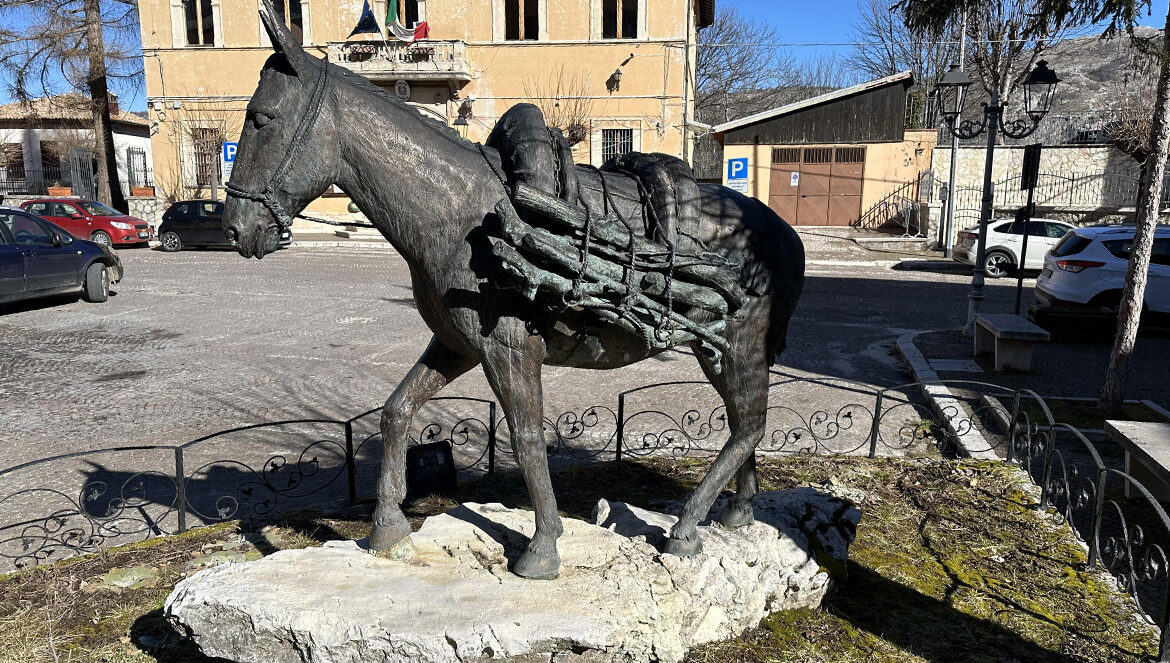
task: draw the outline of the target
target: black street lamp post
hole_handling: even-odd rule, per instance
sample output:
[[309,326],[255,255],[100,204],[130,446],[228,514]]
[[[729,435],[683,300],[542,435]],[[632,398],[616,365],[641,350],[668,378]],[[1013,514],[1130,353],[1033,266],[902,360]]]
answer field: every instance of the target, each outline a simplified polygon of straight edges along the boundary
[[938,96],[947,131],[961,139],[972,139],[987,131],[987,143],[982,202],[977,242],[977,254],[969,300],[967,321],[963,331],[968,336],[973,335],[975,317],[985,296],[983,290],[985,282],[985,259],[987,227],[992,214],[993,188],[992,178],[994,153],[998,131],[1013,139],[1021,139],[1033,133],[1051,106],[1054,91],[1059,80],[1044,60],[1040,60],[1024,81],[1024,105],[1028,119],[1020,118],[1005,123],[1003,119],[1004,106],[1000,103],[998,91],[994,89],[989,103],[982,104],[984,109],[982,121],[978,124],[972,119],[959,121],[964,93],[973,81],[955,65],[951,65],[950,70],[943,75],[937,84]]

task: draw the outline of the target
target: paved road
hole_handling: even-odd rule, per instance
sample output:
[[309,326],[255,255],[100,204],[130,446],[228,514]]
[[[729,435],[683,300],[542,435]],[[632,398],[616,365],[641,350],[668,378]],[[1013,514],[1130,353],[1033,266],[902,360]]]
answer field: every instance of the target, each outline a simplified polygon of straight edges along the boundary
[[[49,454],[126,444],[174,443],[233,426],[291,418],[343,418],[379,405],[410,367],[430,336],[413,309],[406,263],[389,251],[292,248],[258,261],[246,261],[230,251],[167,254],[152,250],[123,250],[127,276],[109,302],[97,306],[67,297],[0,308],[0,398],[5,410],[0,467]],[[909,330],[954,326],[962,321],[966,276],[814,265],[792,327],[782,373],[840,378],[881,385],[899,384],[906,378],[892,350],[892,339]],[[620,371],[602,372],[547,368],[545,377],[550,413],[610,402],[618,390],[656,381],[702,379],[692,359],[679,353]],[[491,396],[481,373],[466,375],[442,395]],[[992,298],[1007,307],[1011,289],[995,283]]]
[[[430,334],[414,311],[406,264],[390,250],[292,248],[256,262],[226,251],[166,253],[146,249],[121,251],[127,275],[109,302],[95,306],[68,296],[0,308],[0,469],[54,455],[123,446],[175,445],[236,426],[290,419],[344,419],[380,405],[423,350]],[[775,444],[804,444],[819,436],[830,449],[846,450],[864,442],[870,424],[852,415],[849,404],[872,404],[872,385],[893,386],[909,380],[892,351],[894,338],[909,330],[955,326],[963,320],[967,278],[957,275],[899,272],[874,267],[812,266],[773,391]],[[336,425],[298,424],[225,435],[189,448],[184,459],[194,510],[208,517],[292,506],[300,496],[328,483],[335,492],[344,439]],[[172,450],[139,449],[44,464],[0,477],[0,526],[44,511],[46,498],[60,509],[84,508],[108,540],[152,527],[174,528],[174,483],[164,477],[175,466]],[[610,441],[619,391],[656,382],[703,379],[691,356],[672,353],[623,370],[603,372],[548,368],[545,373],[546,411],[578,448],[602,449]],[[637,432],[683,428],[702,444],[718,447],[721,423],[708,387],[670,386],[630,396],[626,412],[640,412]],[[468,465],[484,453],[486,405],[442,400],[420,415],[419,423],[441,422],[439,435],[461,440],[456,422],[466,417],[469,443],[456,453]],[[475,370],[441,395],[492,398],[482,374]],[[377,466],[378,444],[360,446],[359,488],[369,490]],[[0,530],[0,557],[14,558],[24,548],[43,545],[26,533],[14,540]],[[376,414],[355,426],[358,445],[376,430]],[[994,305],[1007,307],[1012,292],[1005,284],[990,287]],[[791,430],[803,431],[796,440],[784,437]],[[51,533],[54,545],[69,537]],[[585,416],[596,405],[597,422]],[[573,423],[583,416],[585,433]]]

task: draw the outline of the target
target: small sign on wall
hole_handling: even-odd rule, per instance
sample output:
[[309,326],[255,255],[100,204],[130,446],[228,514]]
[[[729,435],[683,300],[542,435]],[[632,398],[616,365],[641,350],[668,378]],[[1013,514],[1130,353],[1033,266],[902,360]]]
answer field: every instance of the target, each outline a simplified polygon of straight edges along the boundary
[[795,187],[799,187],[800,176],[800,172],[791,172],[790,179],[790,186]]

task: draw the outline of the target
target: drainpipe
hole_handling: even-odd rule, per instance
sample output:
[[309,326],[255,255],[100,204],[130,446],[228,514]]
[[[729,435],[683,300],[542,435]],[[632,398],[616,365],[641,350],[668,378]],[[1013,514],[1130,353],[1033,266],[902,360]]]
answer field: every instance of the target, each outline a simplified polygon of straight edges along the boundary
[[681,153],[683,161],[690,164],[689,151],[688,147],[689,139],[688,111],[689,107],[689,89],[691,81],[690,53],[691,43],[690,38],[692,30],[693,9],[695,0],[687,0],[687,11],[685,27],[684,65],[684,79],[682,121],[682,140]]

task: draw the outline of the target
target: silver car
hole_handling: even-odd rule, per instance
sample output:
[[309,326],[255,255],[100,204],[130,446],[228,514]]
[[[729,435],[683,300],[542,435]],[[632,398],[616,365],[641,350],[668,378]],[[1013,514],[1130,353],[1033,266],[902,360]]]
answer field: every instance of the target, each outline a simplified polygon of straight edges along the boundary
[[[986,277],[997,278],[1010,275],[1020,263],[1019,256],[1023,254],[1024,222],[1005,219],[989,221],[984,266]],[[1040,270],[1044,265],[1044,257],[1073,226],[1064,222],[1047,219],[1032,219],[1028,224],[1028,243],[1025,269]],[[976,262],[978,227],[958,231],[952,251],[953,260],[974,266]]]

